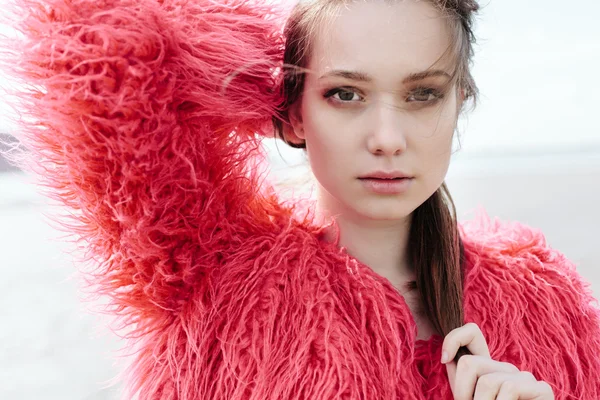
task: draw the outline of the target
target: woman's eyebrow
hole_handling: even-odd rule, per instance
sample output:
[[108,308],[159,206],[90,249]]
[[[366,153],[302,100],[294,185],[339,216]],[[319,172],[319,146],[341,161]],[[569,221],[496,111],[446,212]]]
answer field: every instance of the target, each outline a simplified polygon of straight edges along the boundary
[[[351,80],[362,82],[371,82],[373,79],[366,73],[358,71],[338,70],[333,70],[325,74],[320,77],[319,80],[329,77],[339,77]],[[404,84],[422,80],[426,78],[441,76],[444,76],[448,78],[451,78],[450,74],[445,71],[441,70],[428,70],[416,73],[413,73],[409,75],[402,81]]]
[[451,75],[447,72],[443,70],[427,70],[425,71],[411,74],[403,80],[403,83],[408,83],[425,79],[425,78],[442,76],[451,79]]

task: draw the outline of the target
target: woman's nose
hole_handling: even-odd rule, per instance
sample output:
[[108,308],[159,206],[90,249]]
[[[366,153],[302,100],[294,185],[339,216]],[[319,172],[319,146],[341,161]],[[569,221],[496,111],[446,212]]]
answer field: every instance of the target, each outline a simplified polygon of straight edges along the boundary
[[397,107],[390,101],[387,102],[381,101],[374,106],[372,117],[369,124],[369,133],[367,141],[368,150],[375,155],[397,155],[402,153],[406,150],[407,144],[407,116],[405,112]]

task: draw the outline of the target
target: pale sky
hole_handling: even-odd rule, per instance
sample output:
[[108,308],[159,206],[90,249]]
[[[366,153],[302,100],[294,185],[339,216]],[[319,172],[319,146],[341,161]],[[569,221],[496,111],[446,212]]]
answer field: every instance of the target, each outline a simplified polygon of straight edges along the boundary
[[479,38],[473,74],[481,90],[481,106],[469,117],[464,138],[464,151],[476,151],[496,146],[511,148],[521,152],[526,149],[543,153],[544,149],[595,150],[600,152],[600,125],[597,120],[600,90],[600,25],[597,21],[600,10],[600,3],[593,0],[579,0],[566,2],[561,0],[486,0],[482,7],[476,32]]

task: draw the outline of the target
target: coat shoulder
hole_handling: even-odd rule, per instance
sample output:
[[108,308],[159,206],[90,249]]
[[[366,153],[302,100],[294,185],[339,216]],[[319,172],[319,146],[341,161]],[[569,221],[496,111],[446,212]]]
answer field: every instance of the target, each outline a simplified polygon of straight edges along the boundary
[[521,370],[533,373],[536,379],[548,382],[553,388],[557,399],[570,398],[584,399],[600,398],[600,308],[597,300],[593,295],[590,283],[578,273],[576,266],[559,251],[549,246],[542,231],[517,222],[500,221],[479,213],[474,220],[463,223],[460,228],[465,248],[466,273],[465,280],[465,313],[467,322],[477,322],[486,338],[493,359],[512,363]]
[[[584,292],[591,295],[591,285],[578,273],[576,265],[561,252],[549,245],[545,236],[541,230],[516,221],[504,221],[498,218],[492,218],[481,210],[474,219],[461,223],[460,228],[465,250],[465,255],[468,274],[482,273],[500,279],[528,280],[531,284],[530,289],[544,289],[548,287],[571,292]],[[513,287],[509,285],[502,288],[510,291]]]

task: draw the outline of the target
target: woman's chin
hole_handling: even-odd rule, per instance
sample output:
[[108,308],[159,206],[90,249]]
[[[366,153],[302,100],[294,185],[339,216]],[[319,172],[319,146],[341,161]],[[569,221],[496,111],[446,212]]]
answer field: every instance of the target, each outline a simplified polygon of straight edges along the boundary
[[404,201],[397,201],[385,202],[368,202],[371,204],[362,204],[355,207],[356,213],[368,219],[386,221],[400,221],[405,219],[412,214],[416,207],[413,207],[412,204],[408,204]]

